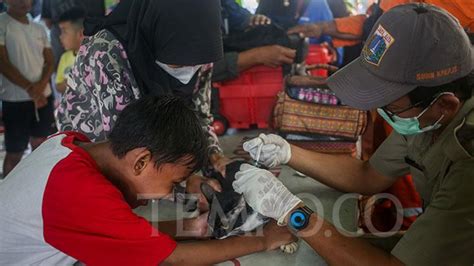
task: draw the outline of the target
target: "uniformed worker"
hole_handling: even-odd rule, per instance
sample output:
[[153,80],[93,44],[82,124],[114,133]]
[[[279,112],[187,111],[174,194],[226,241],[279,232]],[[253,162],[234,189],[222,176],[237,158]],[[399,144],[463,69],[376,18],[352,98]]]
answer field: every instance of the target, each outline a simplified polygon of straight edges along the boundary
[[[474,130],[473,63],[474,53],[470,41],[457,20],[444,10],[428,4],[409,4],[393,8],[382,16],[373,29],[360,57],[330,78],[328,84],[341,100],[348,105],[366,110],[377,108],[381,116],[396,129],[381,146],[369,161],[365,162],[350,158],[311,152],[289,144],[278,135],[262,135],[245,143],[244,147],[255,160],[260,149],[260,161],[270,167],[285,164],[327,185],[342,191],[371,195],[383,191],[394,183],[397,178],[411,172],[424,203],[424,211],[389,254],[369,244],[361,239],[345,237],[336,231],[335,227],[307,208],[273,176],[264,170],[245,164],[237,174],[234,188],[245,196],[248,203],[259,212],[289,225],[294,230],[330,264],[343,265],[355,264],[372,265],[474,265]],[[320,230],[314,230],[314,224],[322,223]]]

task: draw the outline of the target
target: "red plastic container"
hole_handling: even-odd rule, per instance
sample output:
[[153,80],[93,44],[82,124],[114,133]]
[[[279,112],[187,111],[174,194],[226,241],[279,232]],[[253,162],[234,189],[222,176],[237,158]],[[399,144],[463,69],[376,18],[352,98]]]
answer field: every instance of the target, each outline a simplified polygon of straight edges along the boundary
[[[310,45],[309,48],[308,55],[306,59],[306,64],[310,65],[315,64],[328,64],[330,61],[330,57],[328,49],[317,44],[313,45]],[[323,69],[313,69],[315,70],[311,70],[311,74],[315,76],[319,76],[326,77],[328,76],[328,71]]]
[[[252,125],[257,125],[258,128],[268,128],[278,92],[282,90],[283,84],[283,76],[281,68],[272,68],[264,66],[257,66],[241,73],[240,76],[236,79],[220,83],[216,83],[213,85],[219,89],[220,115],[226,118],[231,128],[248,128]],[[329,63],[330,57],[327,48],[316,45],[310,45],[308,56],[306,60],[306,64],[324,64]],[[326,70],[315,69],[311,73],[315,75],[327,77],[328,74]]]
[[220,115],[224,116],[228,121],[231,128],[248,128],[252,125],[257,125],[258,128],[268,128],[271,116],[276,99],[277,93],[282,89],[283,83],[282,68],[273,68],[262,66],[257,66],[241,73],[240,77],[230,81],[214,84],[219,89],[220,101]]

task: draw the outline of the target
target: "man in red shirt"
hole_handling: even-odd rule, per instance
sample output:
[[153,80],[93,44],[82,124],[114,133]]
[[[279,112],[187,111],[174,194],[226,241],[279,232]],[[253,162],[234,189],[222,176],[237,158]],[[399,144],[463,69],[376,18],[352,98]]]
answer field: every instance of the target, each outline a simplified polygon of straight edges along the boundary
[[46,265],[71,264],[79,261],[88,265],[157,265],[162,263],[199,264],[213,264],[254,252],[272,249],[292,241],[292,235],[285,229],[272,224],[265,227],[263,236],[242,237],[186,243],[177,243],[170,237],[152,226],[149,222],[133,213],[132,208],[142,205],[149,199],[159,199],[170,195],[175,184],[184,181],[206,161],[207,140],[200,126],[198,116],[180,100],[170,97],[147,97],[125,107],[107,141],[92,143],[82,134],[70,132],[61,133],[51,137],[17,166],[0,185],[0,265],[19,265],[42,264]]

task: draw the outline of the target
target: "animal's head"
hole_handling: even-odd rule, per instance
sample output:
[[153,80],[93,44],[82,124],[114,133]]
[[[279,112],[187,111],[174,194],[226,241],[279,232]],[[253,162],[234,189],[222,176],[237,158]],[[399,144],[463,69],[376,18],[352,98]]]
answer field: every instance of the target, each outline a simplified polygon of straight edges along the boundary
[[202,192],[209,204],[209,210],[208,224],[213,236],[216,238],[221,239],[234,235],[236,235],[251,231],[268,221],[268,218],[260,215],[247,205],[242,195],[237,193],[233,190],[232,183],[235,179],[235,173],[239,171],[241,164],[246,163],[243,161],[234,161],[226,166],[226,177],[218,176],[214,177],[220,182],[222,188],[222,192],[214,191],[208,184],[204,183],[201,186]]

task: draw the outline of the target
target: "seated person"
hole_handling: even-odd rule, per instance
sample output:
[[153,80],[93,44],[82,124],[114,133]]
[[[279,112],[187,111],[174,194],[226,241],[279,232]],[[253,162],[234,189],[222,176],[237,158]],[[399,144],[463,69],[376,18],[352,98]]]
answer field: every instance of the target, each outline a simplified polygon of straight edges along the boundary
[[56,81],[56,88],[61,94],[65,92],[66,88],[66,79],[68,74],[71,70],[75,60],[78,51],[84,37],[83,32],[83,24],[85,16],[85,11],[79,7],[74,7],[61,15],[59,19],[59,27],[61,31],[60,40],[63,46],[66,51],[61,56],[57,70]]
[[[254,252],[273,249],[292,241],[292,235],[285,229],[274,224],[267,225],[263,230],[263,236],[233,237],[227,239],[177,244],[173,238],[155,228],[147,221],[133,213],[132,208],[145,204],[150,199],[162,199],[169,195],[175,185],[185,180],[207,160],[207,141],[197,116],[182,100],[170,96],[158,97],[149,96],[141,99],[127,106],[120,115],[107,140],[93,143],[83,134],[71,132],[60,133],[51,137],[17,166],[0,185],[0,265],[67,265],[79,261],[87,265],[158,265],[164,263],[188,265],[193,264],[205,265],[213,264]],[[184,226],[181,230],[193,230]]]

